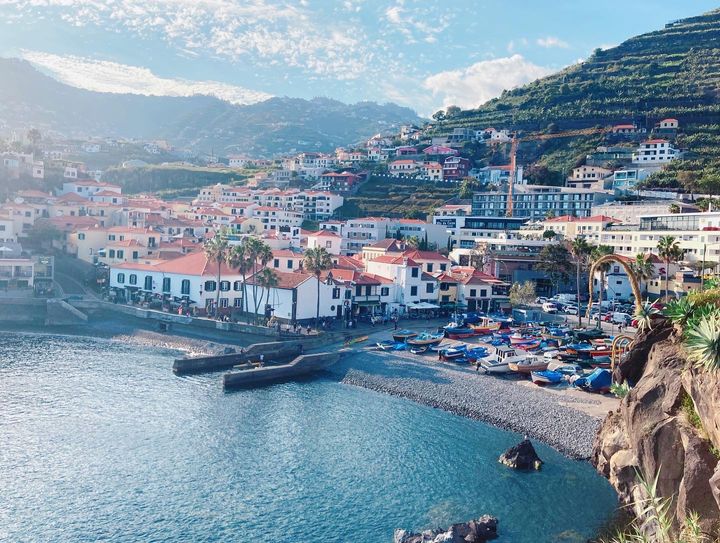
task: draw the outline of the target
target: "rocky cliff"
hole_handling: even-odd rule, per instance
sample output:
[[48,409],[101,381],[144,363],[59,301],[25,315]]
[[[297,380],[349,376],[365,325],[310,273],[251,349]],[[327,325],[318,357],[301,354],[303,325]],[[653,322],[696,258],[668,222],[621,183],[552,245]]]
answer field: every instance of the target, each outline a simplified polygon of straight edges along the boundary
[[641,515],[639,502],[647,497],[637,475],[651,481],[657,476],[657,496],[671,500],[670,513],[676,529],[683,524],[690,513],[698,513],[703,531],[707,533],[716,531],[720,520],[720,466],[718,452],[720,448],[720,372],[696,368],[689,362],[673,325],[667,321],[657,321],[651,330],[638,336],[633,349],[627,354],[615,370],[615,381],[635,384],[616,411],[609,413],[600,430],[595,443],[592,460],[595,466],[616,488],[623,503],[633,505],[637,517]]

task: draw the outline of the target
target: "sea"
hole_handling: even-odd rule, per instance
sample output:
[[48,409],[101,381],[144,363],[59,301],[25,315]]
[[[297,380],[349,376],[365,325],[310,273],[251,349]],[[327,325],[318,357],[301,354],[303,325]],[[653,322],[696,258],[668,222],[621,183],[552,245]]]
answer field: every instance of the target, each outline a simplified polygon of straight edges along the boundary
[[500,543],[584,542],[610,519],[617,504],[614,490],[587,463],[569,460],[547,446],[536,445],[545,464],[540,472],[518,473],[498,463],[497,457],[523,437],[419,404],[341,383],[337,375],[324,374],[309,380],[229,393],[222,391],[221,373],[179,378],[170,371],[176,352],[104,339],[34,333],[0,332],[0,541],[15,542],[313,542],[391,543],[395,528],[417,530],[463,522],[487,513],[499,517]]

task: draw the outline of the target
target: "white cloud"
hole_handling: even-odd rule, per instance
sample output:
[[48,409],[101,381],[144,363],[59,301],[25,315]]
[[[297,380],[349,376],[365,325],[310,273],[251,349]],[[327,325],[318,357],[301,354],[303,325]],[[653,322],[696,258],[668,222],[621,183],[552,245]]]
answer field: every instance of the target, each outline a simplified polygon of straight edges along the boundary
[[291,2],[280,0],[123,0],[106,1],[70,0],[0,0],[0,5],[12,6],[23,12],[31,12],[42,18],[57,17],[77,27],[92,25],[111,31],[128,31],[137,36],[159,35],[167,42],[186,51],[207,52],[233,60],[249,59],[259,63],[277,62],[320,75],[332,75],[347,79],[357,78],[366,68],[362,47],[366,39],[361,29],[339,25],[334,29],[318,23],[308,8],[308,2]]
[[538,38],[536,42],[539,46],[546,48],[569,48],[569,44],[566,42],[554,36],[548,36],[543,38]]
[[491,99],[500,95],[503,90],[513,88],[550,74],[552,70],[534,64],[518,54],[512,56],[478,62],[464,69],[444,71],[433,75],[425,79],[423,87],[431,91],[433,96],[441,99],[442,107],[456,105],[466,109],[476,107]]
[[214,96],[234,104],[249,104],[258,102],[271,98],[269,94],[215,81],[195,81],[173,78],[164,78],[157,76],[146,68],[73,56],[62,56],[36,51],[25,51],[21,54],[26,60],[48,72],[57,79],[69,85],[93,91],[113,93],[123,93],[158,96],[184,96],[203,95]]
[[438,16],[427,8],[415,8],[411,10],[405,7],[405,0],[396,0],[395,4],[385,9],[385,17],[388,23],[396,30],[403,34],[407,42],[411,44],[420,40],[430,43],[437,43],[437,35],[444,31],[450,25],[450,18],[448,14],[444,13]]

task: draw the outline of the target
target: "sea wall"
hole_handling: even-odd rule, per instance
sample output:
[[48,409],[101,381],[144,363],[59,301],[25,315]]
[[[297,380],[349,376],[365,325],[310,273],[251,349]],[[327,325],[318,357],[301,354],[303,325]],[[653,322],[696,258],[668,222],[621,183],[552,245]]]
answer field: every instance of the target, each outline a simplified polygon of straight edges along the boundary
[[657,477],[657,495],[672,500],[670,512],[677,530],[691,512],[701,515],[703,529],[714,530],[720,520],[720,466],[718,454],[720,447],[720,373],[696,368],[689,362],[671,324],[661,321],[654,325],[654,329],[638,337],[633,348],[615,370],[616,383],[628,380],[636,384],[622,401],[618,410],[608,414],[597,436],[591,461],[617,490],[622,501],[634,508],[637,515],[641,515],[642,500],[647,498],[638,477],[639,473],[650,483]]
[[174,361],[173,370],[177,375],[197,373],[203,373],[230,369],[235,365],[254,360],[258,360],[262,354],[266,360],[286,362],[301,354],[304,348],[302,343],[296,342],[270,342],[251,345],[240,352],[217,355],[180,358]]

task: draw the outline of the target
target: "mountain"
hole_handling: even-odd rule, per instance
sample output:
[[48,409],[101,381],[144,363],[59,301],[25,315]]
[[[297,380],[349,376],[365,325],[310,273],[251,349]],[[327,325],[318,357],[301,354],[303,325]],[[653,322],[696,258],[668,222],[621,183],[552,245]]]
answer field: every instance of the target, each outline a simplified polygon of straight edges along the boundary
[[0,126],[27,128],[34,126],[45,132],[55,132],[72,137],[130,137],[142,139],[165,139],[179,146],[204,151],[214,150],[221,153],[246,153],[258,156],[268,156],[297,149],[329,151],[338,146],[352,144],[379,132],[392,130],[403,124],[422,122],[412,109],[389,104],[365,102],[349,105],[326,98],[308,100],[291,98],[276,98],[250,105],[235,105],[209,96],[179,97],[165,97],[93,92],[69,86],[41,73],[24,60],[0,58],[0,121]]
[[[522,87],[508,91],[478,108],[459,112],[437,126],[436,131],[445,133],[456,127],[485,127],[508,128],[527,132],[568,130],[626,122],[636,122],[651,129],[656,121],[666,117],[679,118],[682,133],[676,143],[690,149],[697,160],[693,167],[703,168],[718,161],[720,152],[720,9],[702,15],[669,23],[663,29],[634,37],[611,49],[597,50],[585,61]],[[589,150],[603,140],[595,135],[548,141],[540,145],[521,146],[522,159],[527,164],[538,161],[555,169],[556,173],[571,167]]]

